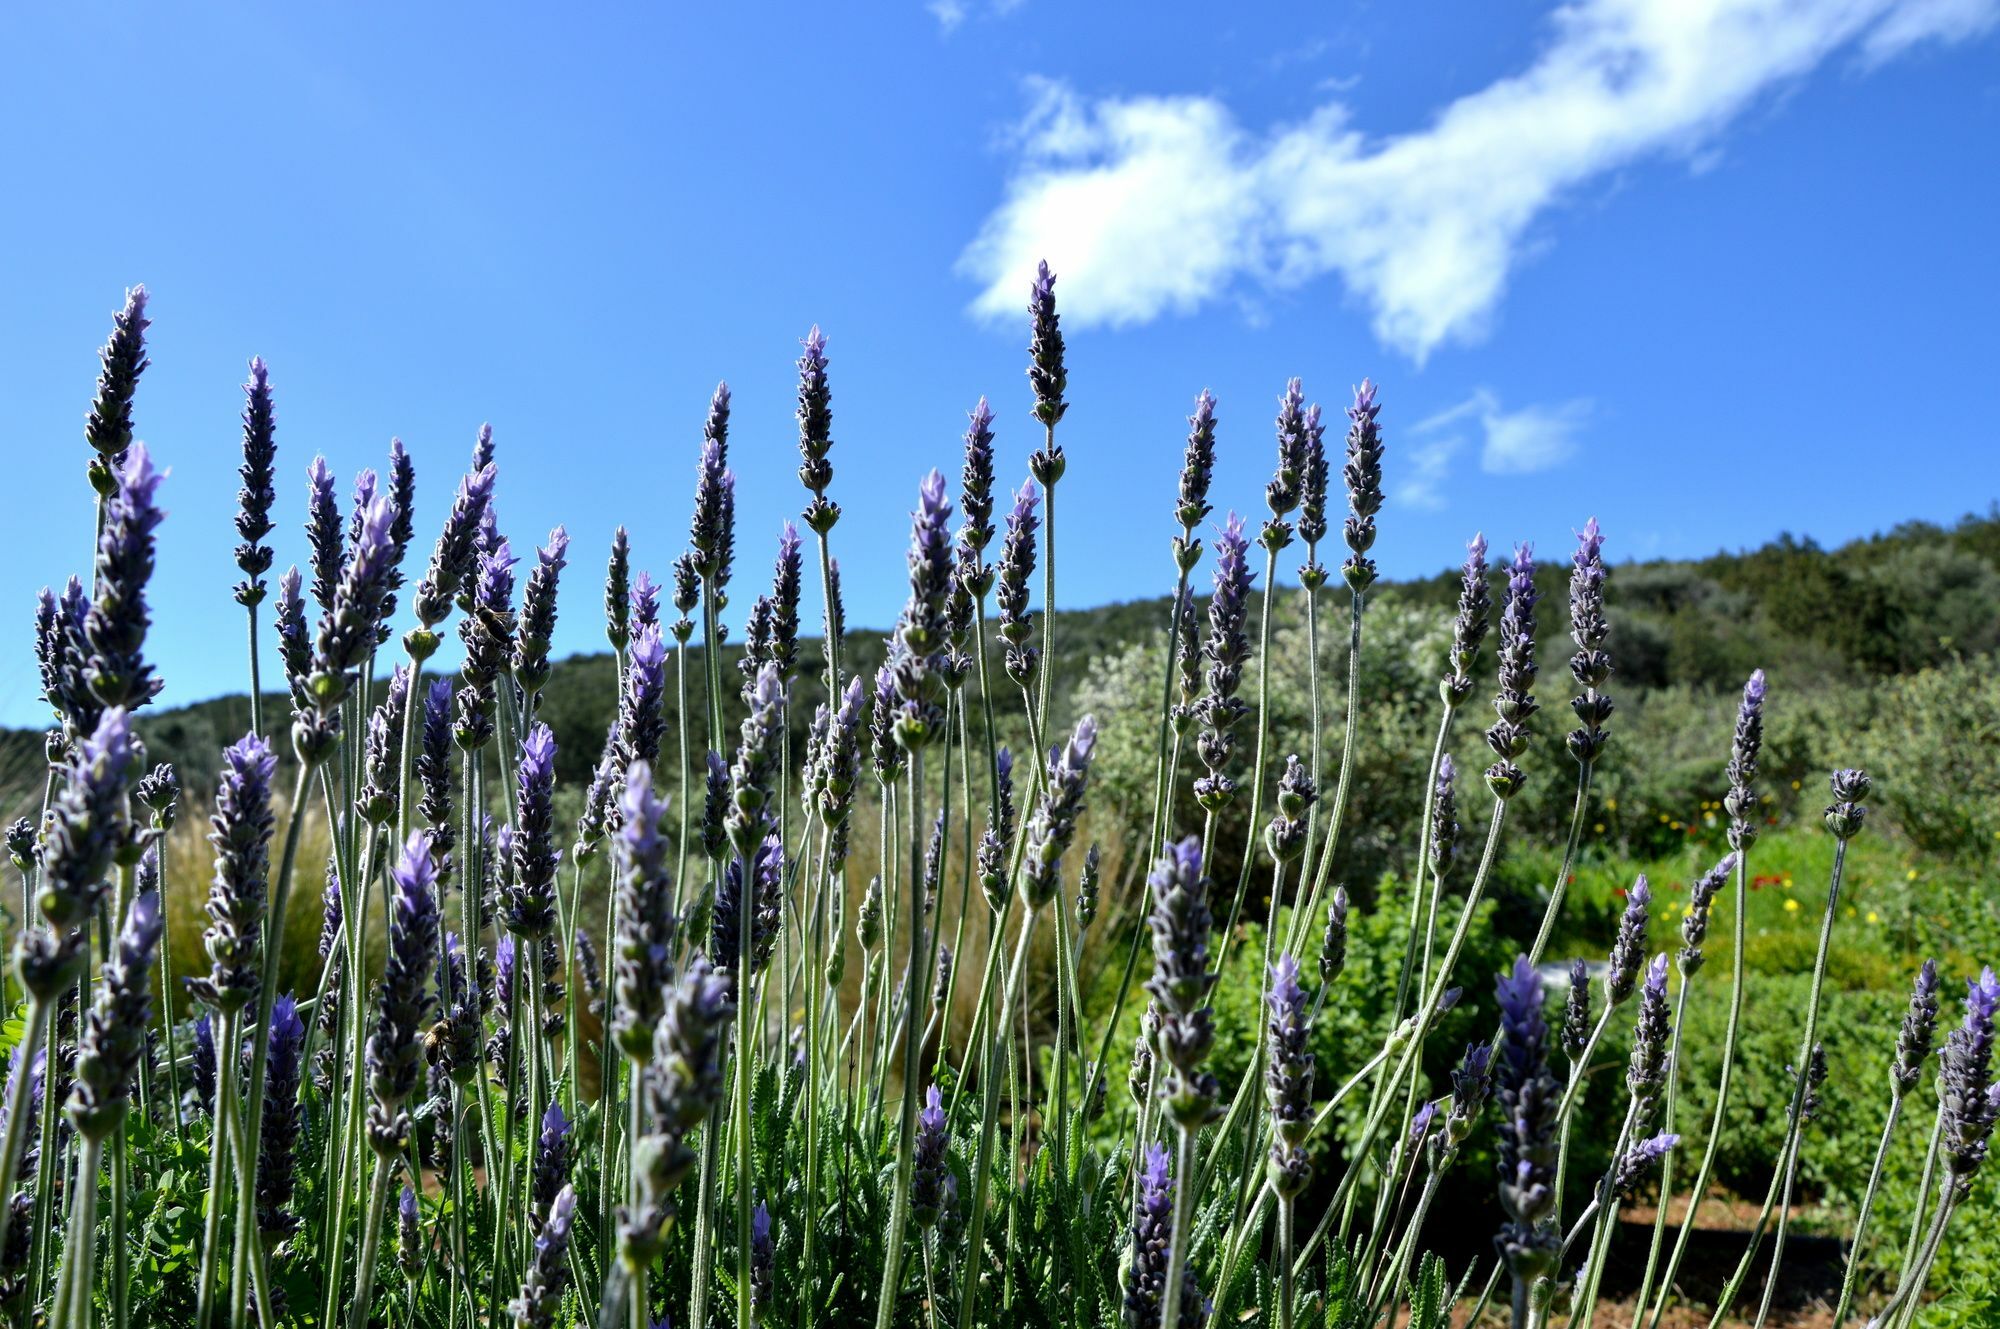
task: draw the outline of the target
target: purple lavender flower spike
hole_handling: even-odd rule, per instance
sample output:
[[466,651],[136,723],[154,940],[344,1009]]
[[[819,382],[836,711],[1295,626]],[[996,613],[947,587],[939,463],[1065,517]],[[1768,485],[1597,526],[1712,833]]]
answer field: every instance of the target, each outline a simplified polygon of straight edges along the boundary
[[306,528],[313,572],[312,594],[322,613],[331,611],[343,568],[343,538],[337,491],[337,478],[323,456],[315,456],[308,467],[309,496]]
[[1890,1072],[1893,1092],[1899,1097],[1907,1095],[1918,1083],[1933,1046],[1939,1005],[1939,982],[1936,961],[1927,959],[1919,970],[1897,1042],[1897,1053]]
[[999,611],[998,633],[1005,644],[1005,663],[1009,676],[1024,687],[1035,677],[1040,652],[1033,642],[1033,624],[1028,609],[1029,586],[1036,566],[1035,535],[1039,525],[1037,510],[1040,494],[1031,480],[1015,492],[996,571],[996,601]]
[[1668,961],[1662,952],[1648,964],[1639,991],[1640,1000],[1627,1076],[1627,1087],[1635,1102],[1635,1128],[1642,1129],[1650,1126],[1658,1117],[1666,1082],[1671,1031],[1667,993]]
[[[1148,1146],[1134,1199],[1130,1251],[1124,1291],[1124,1320],[1132,1329],[1161,1329],[1171,1252],[1175,1181],[1171,1174],[1171,1157],[1165,1146],[1156,1143]],[[1206,1319],[1204,1301],[1195,1272],[1189,1264],[1183,1265],[1178,1329],[1197,1329]]]
[[1610,657],[1604,648],[1611,629],[1605,614],[1605,588],[1606,572],[1602,556],[1604,537],[1594,516],[1578,535],[1578,547],[1573,556],[1569,589],[1571,633],[1577,649],[1570,662],[1572,675],[1584,692],[1570,703],[1581,725],[1565,739],[1570,752],[1580,762],[1592,762],[1601,751],[1606,740],[1604,724],[1614,709],[1611,700],[1600,691],[1612,672]]
[[1234,747],[1234,730],[1251,708],[1236,695],[1249,654],[1249,641],[1245,628],[1252,575],[1248,568],[1242,518],[1232,511],[1216,541],[1217,558],[1213,575],[1214,591],[1209,607],[1209,632],[1203,646],[1208,691],[1195,705],[1194,714],[1202,726],[1195,748],[1208,772],[1193,784],[1197,800],[1205,810],[1218,811],[1233,799],[1236,784],[1225,770]]
[[911,1193],[912,1216],[921,1229],[936,1225],[943,1199],[944,1182],[949,1173],[947,1118],[938,1086],[932,1084],[926,1088],[925,1107],[919,1112]]
[[672,909],[672,880],[666,865],[667,841],[660,831],[667,803],[653,792],[651,766],[638,760],[626,770],[613,868],[617,907],[613,978],[616,999],[612,1022],[613,1035],[624,1055],[641,1065],[651,1058],[654,1034],[672,979],[672,949],[676,924]]
[[151,700],[163,685],[144,658],[143,647],[150,619],[145,592],[154,568],[156,531],[164,516],[156,503],[156,491],[165,474],[153,468],[146,444],[134,443],[125,453],[117,474],[117,487],[106,505],[96,555],[96,594],[83,618],[82,637],[88,651],[83,668],[84,681],[100,706],[136,709]]
[[336,709],[352,688],[352,675],[362,667],[377,645],[384,607],[396,569],[393,533],[396,511],[392,500],[383,495],[357,511],[361,525],[337,583],[331,605],[323,612],[317,632],[313,673],[308,685],[312,698],[323,715]]
[[261,984],[262,940],[272,830],[271,783],[276,767],[276,755],[264,740],[252,732],[224,751],[209,839],[217,854],[206,911],[210,920],[202,941],[211,965],[208,976],[187,981],[194,998],[220,1011],[240,1010],[256,996]]
[[774,1293],[775,1265],[775,1250],[772,1237],[772,1220],[767,1203],[759,1199],[753,1210],[751,1225],[751,1289],[753,1307],[769,1309]]
[[548,725],[537,723],[523,741],[517,775],[517,823],[512,845],[512,876],[503,890],[501,917],[509,931],[528,938],[540,938],[548,933],[556,921],[555,875],[563,854],[555,845],[554,818],[554,766],[557,744]]
[[928,746],[941,736],[946,682],[944,668],[947,643],[945,608],[953,583],[952,549],[948,528],[952,511],[943,475],[934,468],[920,484],[918,509],[913,513],[908,563],[910,592],[891,640],[888,661],[895,689],[897,743],[910,750]]
[[258,1230],[267,1240],[280,1241],[296,1233],[303,1224],[292,1211],[297,1146],[304,1121],[298,1096],[302,1080],[302,1057],[306,1031],[291,994],[281,994],[274,1003],[269,1029],[264,1105],[260,1128],[256,1203]]
[[[991,521],[993,510],[994,460],[992,423],[995,416],[983,395],[968,416],[968,426],[964,435],[964,458],[961,478],[960,501],[961,524],[959,533],[960,567],[974,569],[975,575],[981,575],[981,556],[995,533]],[[984,591],[974,586],[973,595],[984,595]]]
[[1639,874],[1627,895],[1626,906],[1607,961],[1605,984],[1607,999],[1612,1006],[1620,1005],[1632,995],[1646,960],[1647,938],[1651,892],[1649,881],[1644,874]]
[[828,459],[831,448],[831,392],[827,370],[826,337],[815,324],[802,344],[802,353],[797,362],[799,380],[796,411],[801,459],[798,474],[802,484],[813,496],[801,515],[807,526],[822,538],[834,527],[840,515],[840,507],[825,495],[833,477],[833,469]]
[[1276,427],[1278,460],[1273,478],[1266,487],[1266,502],[1272,516],[1263,529],[1265,542],[1276,540],[1276,548],[1282,548],[1290,539],[1293,529],[1283,519],[1299,505],[1307,464],[1307,440],[1302,382],[1295,377],[1288,380],[1285,392],[1280,396]]
[[267,588],[262,578],[272,565],[274,553],[264,541],[274,528],[269,513],[275,501],[275,418],[267,367],[261,357],[252,357],[249,367],[250,378],[244,385],[243,439],[236,529],[241,541],[235,549],[235,559],[245,578],[233,590],[238,603],[250,608],[263,601]]
[[70,1119],[87,1139],[101,1142],[121,1124],[146,1041],[152,1008],[151,968],[164,923],[157,893],[149,891],[133,899],[110,956],[104,962],[97,994],[78,1037],[74,1075],[67,1108]]
[[420,625],[405,641],[419,659],[426,658],[436,647],[435,629],[446,618],[465,580],[475,573],[479,547],[479,533],[488,516],[497,473],[490,461],[477,464],[471,473],[462,478],[414,601]]
[[564,1185],[551,1204],[546,1222],[535,1239],[533,1254],[518,1297],[510,1303],[509,1309],[520,1329],[554,1329],[570,1276],[567,1257],[577,1196],[572,1185]]
[[1942,1050],[1938,1080],[1943,1151],[1947,1167],[1958,1184],[1967,1184],[1984,1162],[2000,1105],[1995,1102],[1992,1062],[1996,1012],[2000,1012],[2000,981],[1989,966],[1976,980],[1968,980],[1965,1012],[1961,1025],[1951,1031]]
[[1343,536],[1351,554],[1342,566],[1343,577],[1354,592],[1359,595],[1372,585],[1377,575],[1376,564],[1366,556],[1376,538],[1375,515],[1383,504],[1381,457],[1383,452],[1378,418],[1381,407],[1377,399],[1377,385],[1366,378],[1354,392],[1354,402],[1348,411],[1350,422],[1343,475],[1348,493],[1350,516],[1344,521]]
[[426,985],[437,964],[439,924],[435,894],[436,870],[430,834],[418,830],[411,835],[391,871],[392,890],[386,968],[378,993],[374,1026],[365,1044],[364,1061],[371,1096],[367,1127],[370,1144],[384,1158],[394,1158],[406,1145],[411,1123],[401,1106],[417,1088],[421,1066],[421,1039],[429,1018],[431,1002]]
[[205,1011],[197,1017],[194,1028],[194,1045],[192,1057],[193,1084],[197,1104],[203,1113],[213,1114],[217,1085],[217,1062],[214,1035],[214,1023]]
[[1481,645],[1487,633],[1491,604],[1487,583],[1487,543],[1483,533],[1477,533],[1467,544],[1468,553],[1461,570],[1461,583],[1453,625],[1453,639],[1448,655],[1450,671],[1441,682],[1441,692],[1447,704],[1453,707],[1460,705],[1470,696],[1474,686],[1472,671],[1477,663]]
[[1209,879],[1203,874],[1199,836],[1166,845],[1148,878],[1152,905],[1149,920],[1155,969],[1146,986],[1160,1012],[1160,1028],[1155,1041],[1170,1073],[1164,1086],[1176,1120],[1191,1127],[1204,1120],[1220,1089],[1214,1076],[1202,1068],[1214,1038],[1211,1011],[1205,998],[1216,977],[1208,971],[1208,939],[1214,925],[1208,902]]
[[559,1192],[568,1182],[573,1159],[574,1143],[572,1139],[573,1123],[564,1115],[559,1101],[552,1100],[542,1118],[540,1132],[537,1138],[531,1178],[531,1195],[538,1222],[545,1222]]
[[1430,862],[1434,878],[1440,881],[1448,877],[1456,860],[1458,828],[1455,790],[1456,768],[1450,754],[1444,754],[1440,760],[1437,780],[1433,790]]
[[733,478],[727,467],[727,435],[731,396],[726,384],[719,384],[712,399],[699,458],[694,513],[691,526],[691,544],[698,557],[697,568],[705,579],[718,580],[727,560],[726,547],[731,536]]
[[1619,1158],[1614,1166],[1611,1187],[1612,1193],[1620,1199],[1629,1199],[1643,1180],[1658,1167],[1669,1151],[1679,1143],[1681,1137],[1676,1134],[1662,1132],[1640,1141]]
[[1737,852],[1727,854],[1708,872],[1696,880],[1690,888],[1687,912],[1682,923],[1683,945],[1677,957],[1677,963],[1684,978],[1699,970],[1704,960],[1703,947],[1714,902],[1738,863]]
[[1274,1131],[1267,1168],[1269,1182],[1282,1200],[1294,1200],[1310,1180],[1310,1167],[1302,1146],[1311,1124],[1314,1062],[1309,1045],[1309,1004],[1299,981],[1299,964],[1289,953],[1281,953],[1269,972],[1266,990],[1269,1060],[1265,1089]]
[[[1029,309],[1032,322],[1028,375],[1036,400],[1033,412],[1035,419],[1051,431],[1068,410],[1064,395],[1066,387],[1065,347],[1056,306],[1054,287],[1056,279],[1046,260],[1041,260],[1031,287]],[[1056,475],[1036,477],[1046,486],[1060,475],[1061,449],[1055,448],[1050,452],[1056,465]]]
[[1301,569],[1302,584],[1312,591],[1324,584],[1325,572],[1314,555],[1317,546],[1327,533],[1328,468],[1324,442],[1325,429],[1320,406],[1315,402],[1307,408],[1303,419],[1304,441],[1303,458],[1304,462],[1299,509],[1298,535],[1307,542],[1309,554],[1307,565]]
[[464,685],[458,692],[454,739],[468,753],[484,747],[494,736],[498,681],[510,660],[515,621],[512,604],[517,560],[508,541],[501,539],[480,556],[468,613],[458,627],[466,653],[460,670]]
[[1189,428],[1174,515],[1182,531],[1173,541],[1177,567],[1184,572],[1192,570],[1201,555],[1201,543],[1194,538],[1195,528],[1213,512],[1208,500],[1215,460],[1216,400],[1206,388],[1198,396],[1194,411],[1188,418]]
[[91,411],[86,420],[85,439],[95,453],[89,474],[100,495],[108,495],[114,482],[112,471],[123,462],[133,439],[132,408],[140,376],[150,364],[145,352],[145,334],[151,323],[146,315],[148,293],[142,284],[128,290],[123,308],[114,316],[113,329],[100,353],[101,367]]
[[1842,769],[1834,772],[1830,781],[1834,800],[1824,813],[1824,823],[1837,839],[1845,841],[1856,835],[1862,827],[1867,811],[1864,803],[1872,784],[1870,777],[1861,769]]
[[539,695],[551,672],[549,657],[557,615],[557,597],[560,574],[566,565],[569,539],[566,529],[560,525],[551,532],[547,543],[537,551],[537,561],[524,590],[512,660],[513,678],[526,697],[530,714],[539,706]]
[[1525,956],[1519,956],[1510,975],[1501,976],[1496,985],[1502,1031],[1500,1062],[1495,1078],[1495,1095],[1502,1117],[1498,1144],[1501,1205],[1508,1218],[1496,1241],[1516,1283],[1517,1305],[1528,1287],[1554,1269],[1561,1247],[1561,1235],[1551,1230],[1556,1201],[1557,1109],[1562,1090],[1547,1066],[1549,1031],[1543,1011],[1544,995],[1540,978]]
[[1028,824],[1021,863],[1022,890],[1031,910],[1038,910],[1052,900],[1060,884],[1062,857],[1074,840],[1077,819],[1081,813],[1098,732],[1094,716],[1086,715],[1078,722],[1068,743],[1050,751],[1045,792]]
[[1531,695],[1537,671],[1535,660],[1535,608],[1538,598],[1533,582],[1534,564],[1532,544],[1517,544],[1508,577],[1505,604],[1500,622],[1499,687],[1494,704],[1499,720],[1486,732],[1486,740],[1499,759],[1486,773],[1487,782],[1498,798],[1507,799],[1517,792],[1526,778],[1513,761],[1525,752],[1530,740],[1527,724],[1539,708]]

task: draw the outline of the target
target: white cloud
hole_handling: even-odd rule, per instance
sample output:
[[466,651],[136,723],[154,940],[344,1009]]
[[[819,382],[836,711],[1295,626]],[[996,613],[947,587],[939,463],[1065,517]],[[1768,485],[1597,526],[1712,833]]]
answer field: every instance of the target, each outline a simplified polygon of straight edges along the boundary
[[1448,104],[1421,130],[1381,140],[1365,136],[1331,100],[1301,122],[1253,134],[1214,96],[1084,97],[1062,83],[1032,82],[1033,105],[1012,140],[1019,157],[1004,199],[960,258],[960,270],[983,286],[972,307],[985,317],[1014,317],[1037,259],[1046,256],[1064,278],[1064,315],[1075,323],[1121,325],[1192,310],[1245,282],[1290,289],[1334,273],[1369,311],[1378,337],[1420,360],[1439,344],[1483,334],[1537,218],[1587,181],[1642,158],[1670,153],[1693,159],[1762,94],[1797,79],[1848,47],[1873,66],[1921,43],[1966,41],[2000,20],[2000,0],[1575,0],[1552,15],[1549,38],[1530,67]]
[[[972,0],[928,0],[924,7],[937,21],[942,35],[950,36],[970,17],[974,6]],[[1026,0],[988,0],[987,8],[993,17],[1004,17],[1020,7]]]
[[1480,468],[1493,476],[1529,474],[1557,467],[1576,453],[1582,428],[1588,423],[1594,404],[1585,398],[1506,410],[1495,393],[1481,387],[1463,401],[1423,419],[1409,429],[1409,444],[1403,454],[1403,477],[1394,497],[1412,507],[1435,510],[1445,507],[1443,489],[1453,462],[1475,432],[1480,441]]

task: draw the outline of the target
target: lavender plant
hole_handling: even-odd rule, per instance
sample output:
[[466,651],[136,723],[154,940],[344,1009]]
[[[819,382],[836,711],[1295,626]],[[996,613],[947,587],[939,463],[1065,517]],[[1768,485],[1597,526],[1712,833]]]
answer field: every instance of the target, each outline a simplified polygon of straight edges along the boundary
[[[1691,877],[1671,958],[1654,943],[1667,893],[1636,875],[1603,965],[1574,960],[1559,1027],[1548,1009],[1543,954],[1578,931],[1569,886],[1580,864],[1623,872],[1587,836],[1610,762],[1613,608],[1602,528],[1586,522],[1567,565],[1575,791],[1547,889],[1511,895],[1509,805],[1550,767],[1536,746],[1539,590],[1532,544],[1515,547],[1495,618],[1485,537],[1470,540],[1440,621],[1435,743],[1386,778],[1359,759],[1372,725],[1361,651],[1387,487],[1381,391],[1364,379],[1347,409],[1340,575],[1349,600],[1345,701],[1323,694],[1320,618],[1338,506],[1321,409],[1287,381],[1259,531],[1217,508],[1217,401],[1195,397],[1165,531],[1174,572],[1160,639],[1158,711],[1066,712],[1078,660],[1057,658],[1055,521],[1072,366],[1046,264],[1031,282],[1029,477],[996,514],[996,413],[984,397],[967,418],[954,495],[941,469],[922,478],[910,526],[907,598],[881,655],[845,637],[827,339],[814,327],[795,360],[799,477],[820,566],[823,670],[801,668],[806,551],[789,522],[733,646],[724,623],[739,540],[727,386],[706,403],[689,534],[665,587],[632,560],[640,523],[613,534],[603,590],[614,718],[571,766],[555,660],[565,527],[520,567],[500,516],[492,430],[483,428],[422,575],[406,590],[417,463],[401,445],[346,490],[324,459],[306,468],[306,563],[267,582],[280,513],[272,388],[262,359],[245,382],[233,593],[249,618],[250,732],[225,750],[212,791],[147,761],[131,719],[163,686],[146,652],[163,470],[133,431],[149,321],[142,289],[117,317],[89,421],[93,568],[38,597],[33,636],[39,690],[53,713],[45,811],[6,835],[23,894],[14,972],[24,1004],[0,1111],[0,1317],[10,1323],[428,1325],[876,1324],[881,1329],[1027,1324],[1441,1326],[1451,1315],[1435,1215],[1489,1122],[1498,1159],[1496,1243],[1459,1271],[1525,1329],[1600,1316],[1623,1207],[1655,1186],[1660,1196],[1633,1315],[1656,1326],[1676,1296],[1754,1020],[1799,1035],[1770,1193],[1711,1315],[1718,1326],[1751,1294],[1768,1317],[1838,1033],[1823,1013],[1850,845],[1868,824],[1869,777],[1839,770],[1823,818],[1833,860],[1804,1007],[1766,1013],[1746,1002],[1747,858],[1773,807],[1757,787],[1767,693],[1761,671],[1745,687],[1723,776],[1730,852]],[[1992,1058],[2000,981],[1982,972],[1938,1053],[1939,968],[1922,967],[1890,1055],[1888,1110],[1854,1223],[1836,1323],[1876,1296],[1860,1272],[1902,1122],[1936,1054],[1938,1103],[1915,1227],[1875,1322],[1910,1325],[2000,1121]],[[1408,778],[1413,825],[1387,848],[1408,912],[1378,920],[1374,884],[1355,875],[1352,809],[1389,796],[1363,780]],[[195,893],[170,845],[177,808],[196,795],[211,811],[202,959],[173,977],[163,919]],[[1482,838],[1453,732],[1493,634],[1498,664]],[[190,1214],[193,1289],[133,1303],[174,1212]],[[1520,949],[1487,1010],[1467,999],[1475,935],[1520,926]],[[1729,947],[1726,1037],[1714,1050],[1686,1032],[1715,945]],[[316,955],[301,964],[286,949],[295,874],[324,872]],[[1152,757],[1128,803],[1105,799],[1107,753],[1131,738]],[[267,650],[285,675],[290,753],[278,752],[258,695]],[[1287,711],[1276,656],[1297,618],[1307,696]],[[1631,1019],[1623,1077],[1598,1073],[1607,1032]],[[1127,1105],[1102,1070],[1134,1030]],[[1688,1124],[1683,1092],[1713,1074],[1713,1116]],[[430,670],[454,610],[463,653],[448,676]],[[1571,1157],[1587,1103],[1619,1124]],[[1706,1128],[1690,1182],[1676,1156]]]

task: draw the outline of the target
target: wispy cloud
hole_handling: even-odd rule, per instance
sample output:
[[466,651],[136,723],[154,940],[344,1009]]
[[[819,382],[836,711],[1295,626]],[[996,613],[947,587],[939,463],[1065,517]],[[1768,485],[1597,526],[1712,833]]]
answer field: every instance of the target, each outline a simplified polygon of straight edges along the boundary
[[[1574,0],[1549,19],[1550,35],[1530,67],[1446,105],[1423,130],[1382,140],[1365,135],[1333,99],[1301,122],[1253,133],[1213,96],[1087,97],[1062,82],[1030,81],[1031,106],[1012,140],[1019,157],[1005,197],[961,257],[960,269],[983,287],[972,308],[983,317],[1013,317],[1035,260],[1046,255],[1064,276],[1065,316],[1077,324],[1129,325],[1229,297],[1240,283],[1291,289],[1333,273],[1369,312],[1378,337],[1420,360],[1444,341],[1475,339],[1486,330],[1536,219],[1583,184],[1641,158],[1673,154],[1692,160],[1761,95],[1803,76],[1846,49],[1871,68],[1925,42],[1957,42],[1983,34],[2000,19],[2000,0]],[[962,16],[965,0],[940,0]]]
[[[942,35],[949,36],[964,24],[977,6],[975,0],[927,0],[925,8],[937,21]],[[1026,0],[989,0],[983,7],[996,17],[1005,16],[1021,6]]]
[[1559,466],[1577,453],[1581,433],[1591,417],[1593,403],[1586,397],[1507,410],[1494,392],[1482,387],[1460,402],[1421,420],[1409,429],[1409,443],[1403,454],[1403,475],[1394,497],[1412,507],[1435,510],[1445,507],[1444,489],[1455,459],[1477,438],[1480,470],[1491,475],[1527,475]]

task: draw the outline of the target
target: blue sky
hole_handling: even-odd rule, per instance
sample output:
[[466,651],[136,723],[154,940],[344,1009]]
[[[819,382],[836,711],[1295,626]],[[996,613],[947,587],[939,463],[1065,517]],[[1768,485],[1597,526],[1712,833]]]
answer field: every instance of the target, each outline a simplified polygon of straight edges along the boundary
[[1999,498],[2000,42],[1996,0],[1582,0],[1565,9],[1462,3],[1235,7],[1220,26],[1196,7],[961,1],[861,6],[595,6],[585,22],[542,6],[9,6],[0,17],[0,443],[10,490],[0,604],[0,723],[39,724],[30,623],[35,590],[86,567],[90,510],[80,426],[110,312],[133,281],[154,294],[153,364],[138,398],[139,432],[170,467],[152,643],[175,702],[241,688],[240,611],[229,598],[238,409],[246,358],[268,359],[279,406],[281,563],[302,558],[304,466],[318,452],[348,475],[402,437],[417,457],[425,548],[481,420],[496,426],[504,526],[523,544],[566,522],[577,542],[558,650],[601,645],[597,582],[612,527],[631,527],[638,561],[662,574],[682,544],[703,406],[717,378],[735,388],[743,578],[761,579],[779,521],[797,512],[790,362],[814,321],[832,337],[840,556],[855,625],[887,625],[900,599],[902,524],[924,470],[953,464],[964,411],[984,392],[1000,410],[1003,471],[1018,480],[1031,439],[1023,367],[1025,271],[1043,253],[1057,266],[1072,355],[1060,594],[1077,605],[1159,593],[1184,414],[1204,386],[1222,403],[1218,506],[1256,507],[1271,458],[1270,417],[1288,374],[1336,409],[1363,374],[1382,382],[1390,493],[1377,554],[1392,576],[1442,567],[1474,528],[1556,549],[1594,512],[1622,558],[1751,546],[1789,528],[1833,542],[1914,516],[1946,520]]

